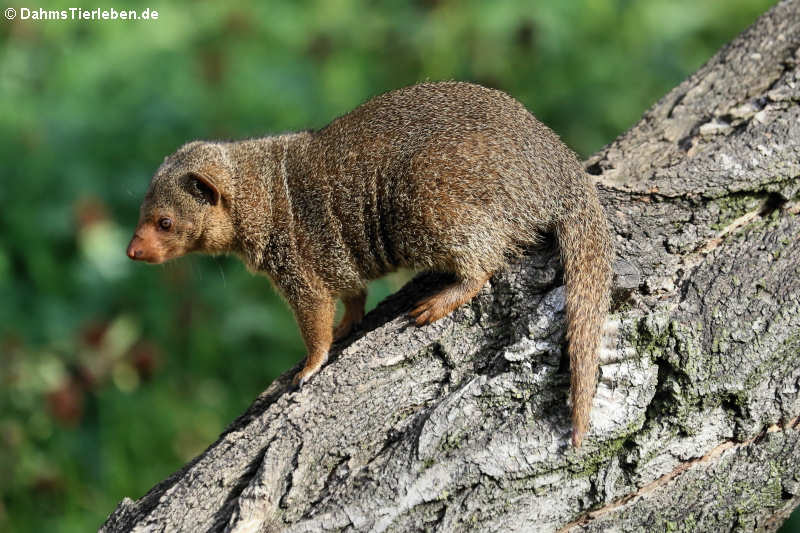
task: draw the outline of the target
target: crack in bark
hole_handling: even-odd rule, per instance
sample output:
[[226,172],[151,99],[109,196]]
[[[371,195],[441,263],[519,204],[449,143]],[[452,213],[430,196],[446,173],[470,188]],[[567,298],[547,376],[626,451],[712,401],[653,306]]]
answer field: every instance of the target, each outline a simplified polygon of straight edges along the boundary
[[279,500],[279,508],[285,509],[289,507],[289,505],[286,500],[293,487],[294,480],[294,476],[299,464],[298,460],[303,448],[302,438],[293,455],[291,463],[291,470],[288,476],[286,485],[282,494]]
[[699,255],[706,255],[718,247],[728,235],[736,233],[751,222],[757,219],[764,219],[780,208],[787,201],[778,194],[773,192],[765,193],[761,206],[757,209],[744,214],[731,222],[703,245],[696,248],[695,252],[686,257],[686,262],[687,266],[693,266],[692,259]]
[[645,496],[666,485],[675,478],[689,469],[697,465],[711,462],[718,458],[727,451],[761,443],[767,434],[790,430],[796,430],[800,420],[800,414],[787,422],[777,422],[763,429],[756,437],[743,441],[728,440],[719,444],[701,457],[695,458],[682,463],[672,471],[641,487],[636,492],[624,496],[598,509],[590,511],[580,518],[565,525],[559,529],[556,533],[564,533],[575,527],[585,525],[596,519],[613,511],[637,499]]
[[[275,435],[262,449],[251,462],[218,510],[213,516],[213,522],[215,526],[224,527],[230,520],[233,512],[243,491],[250,483],[256,474],[270,445],[278,438]],[[191,513],[191,508],[186,511]]]
[[[301,519],[307,519],[312,518],[315,513],[316,509],[331,493],[331,487],[335,478],[343,479],[350,474],[350,470],[346,463],[351,459],[351,455],[347,454],[339,457],[339,459],[331,468],[323,486],[318,495],[310,504],[307,511],[301,517]],[[346,472],[340,474],[339,471],[344,465]]]

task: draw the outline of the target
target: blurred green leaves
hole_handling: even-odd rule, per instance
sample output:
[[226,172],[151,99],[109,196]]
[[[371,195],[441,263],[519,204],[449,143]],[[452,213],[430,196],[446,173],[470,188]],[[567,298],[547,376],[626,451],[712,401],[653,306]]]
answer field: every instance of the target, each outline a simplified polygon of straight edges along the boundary
[[[158,9],[158,21],[0,21],[0,317],[0,473],[0,531],[81,531],[97,527],[123,496],[137,497],[199,452],[276,377],[304,356],[293,318],[263,278],[253,277],[234,259],[190,257],[158,268],[129,263],[123,253],[149,178],[165,156],[193,138],[236,138],[321,126],[375,94],[426,79],[470,79],[505,90],[519,99],[585,157],[633,124],[641,113],[771,5],[768,0],[688,1],[573,0],[560,2],[417,0],[408,3],[372,0],[294,1],[137,3],[137,9]],[[384,282],[369,295],[372,304],[394,288]],[[63,9],[72,6],[66,2],[43,2],[30,8]]]

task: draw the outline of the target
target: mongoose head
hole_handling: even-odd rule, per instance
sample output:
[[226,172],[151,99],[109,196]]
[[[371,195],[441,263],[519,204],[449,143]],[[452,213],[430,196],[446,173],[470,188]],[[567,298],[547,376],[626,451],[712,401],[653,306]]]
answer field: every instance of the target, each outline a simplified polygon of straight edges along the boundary
[[211,253],[223,253],[231,250],[234,239],[234,228],[231,216],[231,171],[224,145],[217,143],[196,141],[187,144],[166,158],[153,177],[140,209],[139,221],[126,253],[131,259],[159,263],[196,251]]

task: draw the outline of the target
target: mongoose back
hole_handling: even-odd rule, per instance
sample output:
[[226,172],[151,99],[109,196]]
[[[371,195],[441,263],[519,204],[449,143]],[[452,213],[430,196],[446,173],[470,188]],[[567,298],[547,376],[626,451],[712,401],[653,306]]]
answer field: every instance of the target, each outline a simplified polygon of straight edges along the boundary
[[[503,92],[460,81],[418,84],[375,97],[319,130],[231,142],[190,142],[166,159],[153,177],[141,207],[139,223],[126,253],[133,259],[157,263],[194,251],[237,254],[251,270],[268,275],[293,309],[308,352],[304,368],[294,378],[300,387],[325,364],[332,340],[346,335],[363,316],[367,282],[401,267],[454,273],[457,281],[425,299],[410,312],[417,325],[432,323],[471,299],[508,258],[550,231],[557,235],[565,273],[568,350],[570,355],[573,444],[579,447],[588,426],[590,408],[596,384],[597,352],[609,301],[611,241],[608,226],[595,188],[574,153],[518,102]],[[339,325],[333,330],[335,299],[342,299],[346,311]]]

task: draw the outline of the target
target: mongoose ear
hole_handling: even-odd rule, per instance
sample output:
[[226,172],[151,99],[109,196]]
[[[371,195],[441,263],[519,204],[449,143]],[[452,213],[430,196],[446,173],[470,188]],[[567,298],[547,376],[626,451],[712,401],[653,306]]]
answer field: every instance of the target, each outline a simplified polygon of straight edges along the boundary
[[188,192],[200,202],[215,206],[220,202],[220,192],[214,183],[207,177],[197,173],[189,173],[187,176],[187,182],[186,184]]

